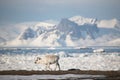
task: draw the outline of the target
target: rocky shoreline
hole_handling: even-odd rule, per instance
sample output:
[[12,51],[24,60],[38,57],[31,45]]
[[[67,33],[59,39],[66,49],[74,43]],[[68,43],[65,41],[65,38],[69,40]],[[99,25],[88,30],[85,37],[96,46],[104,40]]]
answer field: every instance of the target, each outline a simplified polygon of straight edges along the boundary
[[84,74],[93,75],[105,75],[106,77],[107,78],[101,80],[120,80],[120,71],[96,71],[88,70],[84,71],[86,70],[71,69],[70,70],[64,71],[31,71],[21,70],[15,71],[17,70],[12,70],[0,71],[0,75],[2,76],[3,75],[58,75],[71,74],[75,74],[80,75]]

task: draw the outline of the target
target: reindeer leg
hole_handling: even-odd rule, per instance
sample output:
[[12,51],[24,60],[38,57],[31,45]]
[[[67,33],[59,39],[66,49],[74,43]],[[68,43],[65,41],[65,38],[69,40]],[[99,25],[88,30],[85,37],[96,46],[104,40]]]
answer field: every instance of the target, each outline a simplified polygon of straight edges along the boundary
[[54,70],[58,69],[57,68],[57,63],[55,63],[55,69]]
[[53,70],[50,68],[50,64],[48,64],[48,68],[49,68],[51,72]]
[[58,62],[57,65],[60,71],[60,66]]
[[45,66],[45,71],[47,71],[48,67],[47,63]]
[[57,68],[57,66],[60,71],[60,66],[58,62],[57,64],[56,62],[55,71]]

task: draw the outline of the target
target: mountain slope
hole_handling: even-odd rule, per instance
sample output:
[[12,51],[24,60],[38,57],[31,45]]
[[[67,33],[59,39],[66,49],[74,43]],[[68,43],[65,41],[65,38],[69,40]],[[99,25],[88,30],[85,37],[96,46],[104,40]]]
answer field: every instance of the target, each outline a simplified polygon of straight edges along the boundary
[[70,18],[69,19],[69,20],[74,22],[79,25],[89,24],[93,25],[91,24],[96,24],[97,19],[91,18],[87,18],[80,16],[75,16]]
[[83,39],[87,37],[87,36],[91,36],[89,37],[93,39],[97,36],[95,36],[99,30],[100,29],[98,29],[96,24],[90,24],[86,23],[82,25],[79,25],[73,21],[71,21],[68,19],[62,19],[60,23],[58,24],[57,28],[59,31],[64,33],[65,35],[70,34],[71,35],[73,40],[76,39],[83,38]]
[[[7,41],[5,44],[5,46],[38,46],[43,47],[47,46],[51,47],[60,46],[82,46],[99,45],[112,45],[112,43],[116,44],[120,42],[118,41],[120,37],[119,22],[118,20],[114,19],[107,22],[103,20],[99,21],[97,19],[89,18],[85,18],[80,16],[76,16],[68,19],[65,18],[60,21],[58,25],[46,23],[45,22],[41,22],[30,25],[32,26],[27,26],[21,33],[20,35],[13,40],[11,41]],[[112,24],[106,25],[104,25],[110,22],[111,23],[112,21]],[[108,26],[111,25],[110,27]],[[112,41],[113,39],[113,43]]]

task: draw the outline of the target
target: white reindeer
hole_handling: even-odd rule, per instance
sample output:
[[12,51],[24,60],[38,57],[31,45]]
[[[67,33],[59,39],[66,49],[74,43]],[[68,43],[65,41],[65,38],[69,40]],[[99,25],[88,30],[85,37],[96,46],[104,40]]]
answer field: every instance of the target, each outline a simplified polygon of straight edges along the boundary
[[50,54],[52,55],[48,54],[50,55],[46,55],[42,58],[38,57],[37,58],[35,62],[35,64],[42,64],[46,65],[46,71],[49,67],[50,70],[52,70],[50,67],[51,64],[55,64],[56,66],[55,65],[55,69],[56,71],[57,67],[58,67],[60,71],[60,66],[58,62],[59,58],[59,56],[55,55]]

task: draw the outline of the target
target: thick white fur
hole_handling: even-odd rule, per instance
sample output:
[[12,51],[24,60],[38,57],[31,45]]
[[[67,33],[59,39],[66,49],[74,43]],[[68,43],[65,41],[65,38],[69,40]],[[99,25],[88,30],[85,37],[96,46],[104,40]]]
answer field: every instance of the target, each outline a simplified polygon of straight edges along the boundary
[[35,62],[37,64],[42,64],[46,65],[46,70],[49,68],[49,70],[52,70],[52,68],[50,68],[51,63],[52,64],[55,64],[56,66],[55,67],[55,71],[57,68],[57,66],[60,71],[60,66],[58,60],[59,60],[59,56],[51,54],[52,55],[48,54],[50,55],[46,55],[42,58],[38,57],[37,58]]

